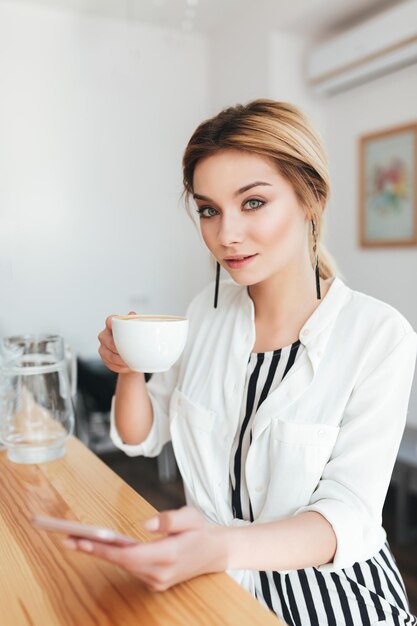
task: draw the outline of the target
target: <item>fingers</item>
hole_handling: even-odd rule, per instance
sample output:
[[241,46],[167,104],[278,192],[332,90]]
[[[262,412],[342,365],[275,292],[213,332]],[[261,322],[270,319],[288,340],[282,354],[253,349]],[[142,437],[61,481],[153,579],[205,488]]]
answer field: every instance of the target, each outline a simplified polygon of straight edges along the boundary
[[[111,331],[112,329],[112,317],[115,315],[111,315],[106,318],[105,325],[106,328]],[[136,315],[138,314],[134,311],[131,311],[127,314],[130,315]]]
[[[115,315],[111,315],[106,318],[105,323],[105,328],[99,333],[98,338],[99,342],[112,352],[118,354],[117,348],[114,342],[112,331],[112,319]],[[136,315],[135,311],[130,311],[128,315]]]
[[105,328],[111,331],[112,331],[112,319],[113,315],[111,315],[107,317],[105,321]]
[[122,547],[104,544],[104,543],[84,539],[80,539],[73,537],[69,537],[62,542],[68,548],[82,551],[112,562],[117,565],[124,566],[126,556],[123,551],[129,548],[127,547]]
[[[148,591],[156,592],[165,590],[171,586],[173,580],[172,559],[168,562],[155,561],[155,559],[147,559],[138,553],[137,549],[144,546],[124,547],[119,547],[107,545],[100,542],[96,542],[72,537],[68,537],[61,542],[66,547],[72,550],[77,550],[97,557],[110,562],[125,569],[137,578],[144,584]],[[166,554],[166,548],[163,547],[160,552]]]
[[99,333],[98,338],[100,342],[105,344],[111,350],[116,353],[118,352],[113,339],[112,328],[112,319],[113,315],[106,318],[105,323],[105,328]]
[[63,545],[69,549],[81,551],[111,562],[126,569],[137,575],[140,571],[150,576],[149,567],[160,565],[169,565],[173,563],[176,557],[176,547],[171,538],[166,538],[149,543],[132,546],[115,546],[96,541],[81,539],[71,536],[62,541]]
[[194,507],[184,506],[177,510],[173,510],[165,511],[143,523],[145,529],[152,532],[162,532],[170,534],[201,528],[207,523],[203,517]]
[[[98,352],[104,363],[109,369],[117,373],[125,373],[130,371],[129,367],[126,364],[121,358],[119,354],[113,338],[112,329],[112,321],[113,315],[109,315],[105,321],[105,328],[99,333],[98,338],[100,345]],[[128,315],[135,314],[135,313],[131,311]]]
[[[114,546],[95,541],[81,539],[73,536],[66,539],[63,544],[70,549],[81,551],[112,563],[122,568],[143,582],[147,589],[153,591],[162,591],[181,581],[208,571],[219,571],[212,569],[212,550],[206,542],[210,534],[207,528],[211,525],[194,507],[184,506],[177,510],[168,510],[152,518],[142,525],[149,528],[153,524],[153,528],[167,534],[148,543],[142,543],[132,546]],[[207,569],[207,556],[203,553],[208,550],[209,554],[209,569]],[[199,564],[197,553],[204,560]]]
[[100,345],[104,345],[106,348],[112,352],[117,355],[118,353],[113,337],[110,331],[106,330],[104,330],[99,333],[98,338]]
[[115,353],[102,343],[98,351],[101,357],[106,364],[112,365],[118,367],[126,368],[127,366],[120,356],[117,352]]

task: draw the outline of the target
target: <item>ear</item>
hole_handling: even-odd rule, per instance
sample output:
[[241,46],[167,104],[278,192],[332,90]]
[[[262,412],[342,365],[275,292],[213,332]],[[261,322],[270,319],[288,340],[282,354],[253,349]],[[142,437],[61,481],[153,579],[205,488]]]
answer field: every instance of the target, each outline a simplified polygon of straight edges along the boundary
[[314,212],[311,207],[304,204],[301,204],[300,207],[301,209],[304,213],[304,217],[305,221],[310,221],[310,223],[314,216]]

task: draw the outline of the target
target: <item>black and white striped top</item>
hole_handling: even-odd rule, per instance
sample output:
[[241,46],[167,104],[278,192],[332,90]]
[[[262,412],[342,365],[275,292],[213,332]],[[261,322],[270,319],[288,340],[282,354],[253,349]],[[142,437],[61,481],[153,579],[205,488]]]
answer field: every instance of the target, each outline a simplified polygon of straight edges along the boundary
[[[255,594],[258,600],[291,626],[355,626],[359,625],[373,626],[379,623],[398,626],[402,625],[417,626],[417,618],[410,613],[407,595],[402,578],[387,541],[378,554],[364,562],[356,563],[351,567],[331,572],[323,572],[313,567],[299,570],[292,570],[285,574],[275,571],[258,571],[255,577]],[[251,433],[258,408],[269,394],[276,389],[305,347],[298,340],[291,345],[273,351],[261,353],[251,353],[248,362],[246,380],[239,422],[232,449],[230,461],[231,504],[234,518],[254,521],[252,509],[245,478],[245,461],[252,439]]]

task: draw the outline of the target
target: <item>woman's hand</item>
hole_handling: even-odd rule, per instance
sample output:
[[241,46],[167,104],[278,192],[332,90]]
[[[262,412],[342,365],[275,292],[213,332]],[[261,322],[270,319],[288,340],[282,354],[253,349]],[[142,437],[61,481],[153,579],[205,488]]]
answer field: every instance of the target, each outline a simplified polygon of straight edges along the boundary
[[[111,370],[119,374],[124,374],[131,373],[130,369],[122,359],[119,354],[115,345],[112,332],[112,316],[106,317],[105,328],[99,333],[98,338],[100,345],[98,351],[105,365]],[[132,311],[128,315],[133,315],[136,313]]]
[[171,510],[160,513],[143,524],[145,529],[152,532],[165,533],[165,537],[151,542],[133,546],[117,547],[93,541],[69,538],[63,542],[66,547],[80,550],[111,562],[123,568],[140,580],[150,591],[163,591],[176,584],[205,573],[219,572],[228,569],[228,529],[208,522],[195,508],[185,506],[177,510]]

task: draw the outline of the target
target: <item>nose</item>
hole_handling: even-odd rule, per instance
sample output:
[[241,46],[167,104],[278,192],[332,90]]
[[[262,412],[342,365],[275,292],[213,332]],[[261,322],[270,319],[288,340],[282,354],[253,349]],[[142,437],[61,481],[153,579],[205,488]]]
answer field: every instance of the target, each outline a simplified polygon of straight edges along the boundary
[[241,218],[239,214],[232,213],[228,214],[223,213],[220,220],[219,219],[218,241],[222,246],[227,247],[237,243],[241,243],[244,239],[244,226]]

